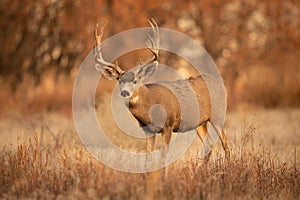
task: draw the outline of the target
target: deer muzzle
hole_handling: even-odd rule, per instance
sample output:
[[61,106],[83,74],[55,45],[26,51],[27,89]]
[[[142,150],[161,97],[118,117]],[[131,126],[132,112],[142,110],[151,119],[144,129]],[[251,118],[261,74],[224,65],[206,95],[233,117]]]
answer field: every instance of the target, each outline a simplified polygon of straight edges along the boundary
[[130,95],[130,93],[128,91],[124,90],[122,91],[121,92],[121,96],[124,97],[129,97]]

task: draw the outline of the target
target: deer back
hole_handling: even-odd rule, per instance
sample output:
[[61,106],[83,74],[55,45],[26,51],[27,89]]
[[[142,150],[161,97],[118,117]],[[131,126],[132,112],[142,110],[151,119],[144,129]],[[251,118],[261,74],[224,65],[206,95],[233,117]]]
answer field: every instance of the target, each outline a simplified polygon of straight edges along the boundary
[[[196,127],[210,119],[211,115],[211,98],[206,82],[207,81],[213,82],[215,79],[209,75],[200,76],[200,75],[195,78],[191,78],[172,82],[163,82],[146,84],[138,88],[133,94],[129,102],[129,110],[142,126],[148,126],[149,132],[159,132],[165,126],[171,127],[174,132],[185,132],[196,128]],[[152,108],[155,104],[155,109]],[[219,83],[213,83],[217,85]]]

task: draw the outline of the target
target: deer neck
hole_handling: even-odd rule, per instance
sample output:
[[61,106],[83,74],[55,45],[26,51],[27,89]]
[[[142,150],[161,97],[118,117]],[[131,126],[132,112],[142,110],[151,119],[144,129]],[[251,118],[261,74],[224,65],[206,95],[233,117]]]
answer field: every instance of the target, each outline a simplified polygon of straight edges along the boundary
[[143,102],[142,99],[148,98],[149,92],[149,88],[145,85],[143,85],[141,86],[134,91],[132,96],[130,97],[129,104],[130,107],[134,107],[142,103]]

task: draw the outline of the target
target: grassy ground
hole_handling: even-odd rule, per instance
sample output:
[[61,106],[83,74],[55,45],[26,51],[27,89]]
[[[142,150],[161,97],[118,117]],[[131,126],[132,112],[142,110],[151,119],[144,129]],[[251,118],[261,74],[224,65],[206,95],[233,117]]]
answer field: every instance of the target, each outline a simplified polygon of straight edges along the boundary
[[[187,154],[168,168],[168,176],[163,176],[163,171],[141,174],[132,174],[116,171],[103,165],[93,158],[81,144],[73,125],[72,119],[56,113],[51,113],[46,115],[23,117],[17,113],[11,114],[2,118],[0,122],[0,198],[9,199],[21,198],[26,199],[71,199],[84,199],[88,198],[99,199],[150,199],[300,199],[300,128],[299,124],[300,116],[300,109],[284,109],[279,110],[263,110],[248,112],[229,112],[225,126],[231,149],[232,156],[230,161],[224,161],[222,151],[219,144],[215,149],[212,158],[208,164],[204,165],[196,156],[201,144],[199,140],[195,141]],[[111,133],[118,132],[113,127]]]

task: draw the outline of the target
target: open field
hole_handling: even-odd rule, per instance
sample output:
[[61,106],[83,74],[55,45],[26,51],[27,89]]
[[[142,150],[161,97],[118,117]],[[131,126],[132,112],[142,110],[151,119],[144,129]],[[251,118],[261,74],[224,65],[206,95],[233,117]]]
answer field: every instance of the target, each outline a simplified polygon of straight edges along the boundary
[[133,174],[115,171],[101,164],[92,157],[82,145],[75,130],[72,119],[56,113],[52,113],[41,116],[22,117],[17,113],[11,114],[2,118],[0,122],[0,182],[0,198],[9,199],[21,198],[30,199],[34,198],[51,199],[83,199],[87,198],[102,199],[140,199],[147,197],[158,199],[291,199],[299,199],[300,195],[300,109],[266,110],[235,112],[228,113],[226,124],[227,133],[232,153],[231,161],[224,162],[221,148],[217,146],[210,162],[205,166],[195,155],[201,144],[197,138],[186,155],[169,167],[167,177],[162,176],[161,172],[146,174]]
[[[237,0],[137,1],[131,0],[115,1],[45,0],[41,1],[31,0],[2,0],[0,6],[0,142],[0,199],[176,199],[300,199],[300,8],[300,0],[274,0],[270,1],[250,0]],[[212,74],[214,69],[205,64],[210,60],[214,61],[224,81],[228,96],[227,103],[228,111],[225,126],[232,158],[226,162],[221,144],[217,144],[208,163],[204,164],[197,156],[202,145],[197,136],[183,156],[167,168],[168,174],[163,170],[150,173],[136,174],[117,171],[106,166],[95,159],[84,146],[76,130],[72,117],[72,99],[75,79],[81,83],[77,85],[82,91],[92,91],[91,77],[97,77],[94,62],[85,62],[88,55],[92,56],[95,45],[94,30],[97,23],[102,24],[108,21],[103,37],[103,59],[117,64],[124,70],[131,69],[152,57],[146,45],[137,45],[139,38],[147,35],[125,37],[114,45],[104,42],[143,27],[150,27],[146,20],[154,19],[161,29],[161,43],[158,61],[163,65],[171,67],[185,78],[198,75],[197,65],[201,72]],[[99,78],[97,91],[76,97],[90,102],[76,105],[85,115],[88,108],[93,109],[94,99],[98,121],[110,141],[121,150],[141,153],[145,152],[145,140],[134,138],[122,132],[113,119],[110,95],[118,82]],[[89,138],[89,147],[119,164],[134,169],[133,164],[142,162],[132,162],[126,157],[111,153],[111,146],[92,143],[102,141],[93,137]],[[167,29],[192,38],[193,42],[182,43],[180,37],[163,36]],[[194,42],[203,47],[212,58],[206,59],[203,53],[199,54],[193,46]],[[88,76],[78,74],[85,65],[90,72]],[[162,147],[161,137],[157,136],[156,150]],[[90,118],[83,116],[81,120],[91,122]],[[84,123],[83,128],[90,127],[91,123]],[[164,81],[171,78],[161,74]],[[178,138],[183,135],[174,134],[172,138]],[[92,133],[97,133],[92,129],[87,132]],[[125,118],[120,115],[123,123]],[[84,84],[86,78],[88,84]]]

